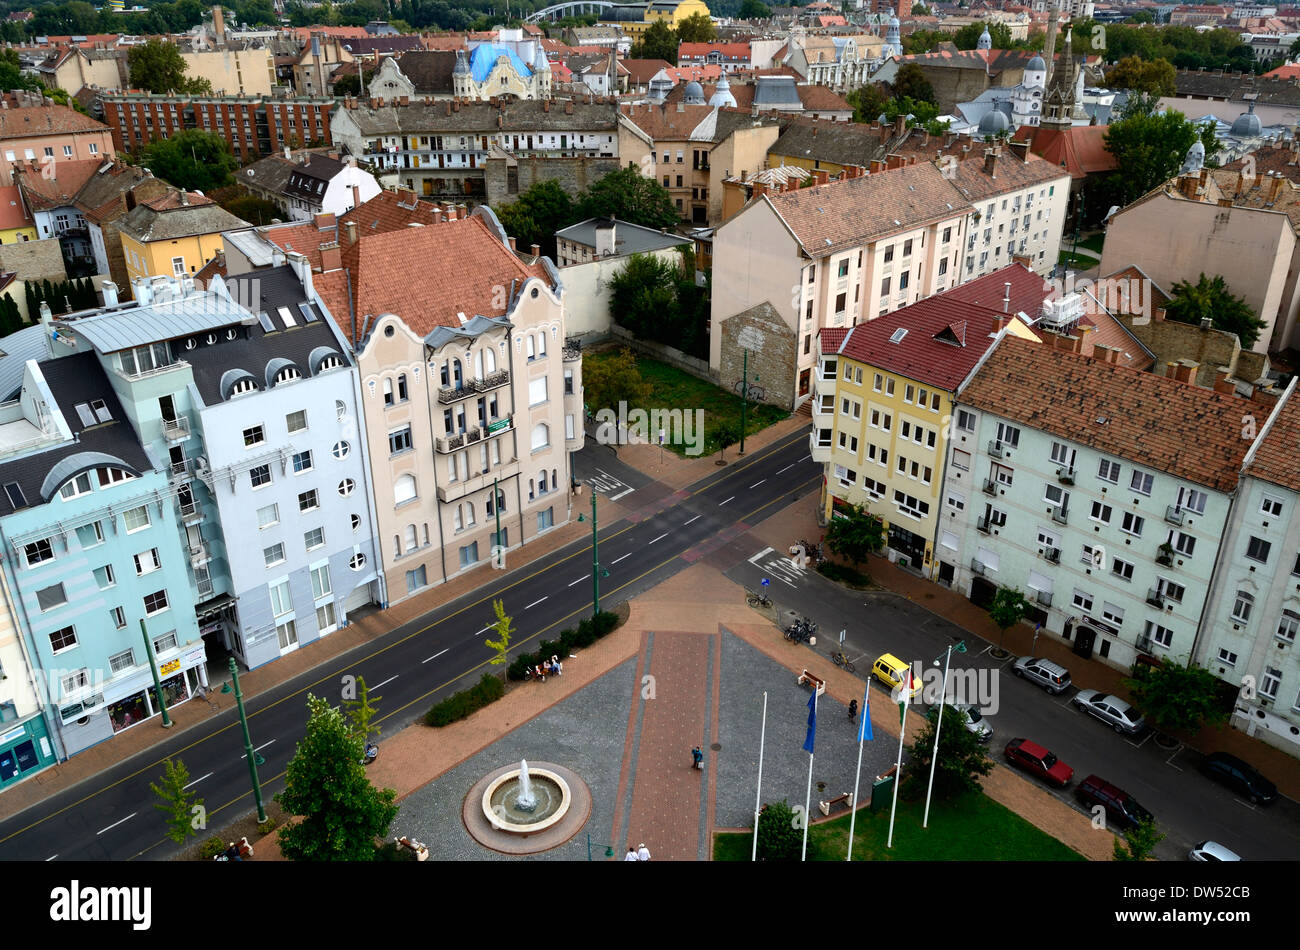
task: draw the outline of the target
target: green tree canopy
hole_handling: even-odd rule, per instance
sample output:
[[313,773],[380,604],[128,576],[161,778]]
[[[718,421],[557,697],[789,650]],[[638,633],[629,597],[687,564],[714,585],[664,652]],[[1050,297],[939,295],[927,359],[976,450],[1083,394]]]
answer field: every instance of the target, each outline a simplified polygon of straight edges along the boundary
[[881,82],[872,82],[846,93],[845,99],[854,107],[853,122],[870,124],[875,122],[879,116],[883,114],[891,98],[888,88]]
[[583,358],[583,388],[587,407],[593,412],[606,408],[616,409],[620,401],[626,402],[630,408],[639,405],[649,396],[651,387],[640,375],[635,354],[627,347],[612,355],[603,355],[599,358]]
[[676,27],[676,32],[679,43],[684,42],[709,42],[715,39],[717,34],[713,21],[709,16],[703,13],[697,13],[683,19]]
[[32,77],[21,72],[21,65],[17,52],[12,49],[4,49],[0,54],[0,89],[7,90],[16,90],[20,89],[33,90],[40,88],[40,83]]
[[[977,735],[966,728],[964,716],[949,704],[941,706],[943,719],[940,733],[939,752],[935,765],[933,795],[941,801],[964,793],[979,791],[981,787],[980,778],[990,774],[994,764]],[[935,741],[935,723],[931,717],[924,725],[909,749],[910,762],[900,790],[908,797],[914,799],[922,797],[927,787]]]
[[771,8],[760,0],[743,0],[738,13],[738,18],[743,19],[768,19],[771,15]]
[[662,20],[658,20],[645,31],[640,42],[633,44],[630,52],[631,58],[663,59],[674,65],[677,65],[678,35]]
[[957,29],[953,35],[953,42],[959,50],[972,50],[977,48],[979,38],[987,26],[990,36],[992,49],[999,50],[1012,49],[1014,43],[1009,26],[1002,23],[991,23],[976,21]]
[[615,321],[641,339],[654,339],[658,337],[657,326],[676,311],[676,285],[681,270],[672,263],[657,256],[646,254],[633,254],[622,269],[611,280],[610,312]]
[[853,506],[849,512],[836,511],[827,526],[826,543],[832,553],[848,559],[856,567],[866,560],[869,555],[878,552],[884,545],[885,539],[882,521],[863,506]]
[[201,78],[193,79],[186,77],[186,64],[177,47],[173,43],[151,37],[146,43],[132,47],[127,55],[132,87],[156,93],[180,92],[198,95],[213,93],[210,81]]
[[757,860],[775,862],[798,862],[802,851],[803,835],[802,825],[785,799],[779,802],[769,803],[759,812],[757,836]]
[[1175,92],[1176,71],[1172,64],[1165,59],[1144,60],[1136,56],[1130,56],[1121,60],[1114,66],[1107,70],[1105,76],[1107,84],[1112,87],[1161,96],[1173,96]]
[[325,700],[308,694],[309,717],[305,737],[298,742],[295,754],[287,767],[284,791],[276,795],[276,801],[292,814],[302,816],[301,821],[283,826],[278,834],[281,851],[289,860],[306,861],[374,860],[376,837],[384,837],[397,811],[393,789],[378,790],[370,783],[362,760],[364,742],[350,723]]
[[1113,844],[1113,860],[1123,862],[1141,862],[1150,859],[1157,844],[1166,837],[1156,829],[1153,819],[1146,819],[1136,827],[1128,830],[1122,837],[1117,837]]
[[202,810],[203,800],[197,798],[194,792],[185,787],[191,783],[188,770],[182,761],[168,758],[164,763],[164,770],[160,783],[150,783],[150,789],[161,799],[154,806],[165,814],[166,836],[175,843],[182,845],[189,836],[197,833],[194,822],[194,808]]
[[151,143],[144,149],[143,163],[158,178],[183,189],[210,191],[231,184],[239,163],[223,136],[197,129],[186,129],[168,138]]
[[1231,711],[1222,703],[1220,681],[1207,669],[1189,664],[1185,666],[1165,657],[1158,666],[1143,664],[1136,667],[1133,677],[1123,680],[1124,684],[1130,691],[1134,703],[1161,730],[1194,733],[1204,724],[1219,725],[1227,721]]
[[1113,203],[1124,206],[1171,178],[1176,174],[1192,144],[1202,137],[1200,128],[1175,110],[1159,114],[1135,115],[1110,124],[1104,136],[1105,147],[1115,157],[1120,170],[1112,174],[1108,180],[1115,197]]
[[998,588],[988,609],[990,618],[998,627],[1001,635],[999,645],[1001,649],[1006,630],[1020,622],[1028,612],[1030,604],[1022,593],[1016,589],[1003,586]]
[[893,98],[909,98],[918,102],[927,102],[938,106],[938,101],[932,86],[920,66],[915,63],[906,63],[899,67],[891,87]]
[[533,244],[539,244],[543,253],[554,260],[556,256],[555,232],[581,220],[577,217],[573,200],[554,178],[535,183],[520,194],[514,202],[493,209],[508,235],[514,236],[519,250],[525,250]]
[[1171,299],[1166,308],[1166,317],[1198,326],[1205,317],[1210,318],[1214,328],[1237,334],[1243,349],[1251,349],[1257,340],[1260,332],[1268,325],[1259,318],[1243,297],[1232,295],[1223,276],[1208,277],[1205,273],[1201,273],[1195,285],[1185,279],[1173,285]]
[[634,167],[627,167],[606,175],[591,185],[578,201],[578,220],[594,217],[614,217],[619,220],[656,229],[673,228],[681,218],[667,190],[652,178],[645,177]]

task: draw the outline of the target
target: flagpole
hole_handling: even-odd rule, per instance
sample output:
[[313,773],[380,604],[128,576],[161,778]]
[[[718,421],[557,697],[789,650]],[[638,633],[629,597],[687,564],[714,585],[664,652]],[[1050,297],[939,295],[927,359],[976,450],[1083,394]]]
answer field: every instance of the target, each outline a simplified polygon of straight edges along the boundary
[[[846,861],[851,861],[859,789],[861,765],[864,742],[860,732],[859,745],[859,751],[853,796],[851,803],[851,818],[848,851],[846,855]],[[863,715],[868,714],[864,708]]]
[[757,840],[759,823],[759,816],[761,805],[761,784],[765,737],[765,728],[767,701],[767,691],[763,695],[764,701],[763,705],[762,726],[760,741],[760,754],[758,774],[758,784],[756,792],[756,801],[754,823],[754,836],[752,849],[751,860],[756,861]]
[[928,816],[931,800],[931,796],[937,760],[937,753],[944,706],[946,699],[946,686],[952,649],[950,644],[946,652],[945,662],[938,713],[935,724],[935,736],[930,774],[927,789],[927,793],[923,821],[923,829],[928,827]]
[[[809,825],[811,820],[810,815],[811,788],[814,753],[810,750],[808,777],[804,817],[803,842],[801,852],[801,861],[806,861],[806,849]],[[815,724],[817,701],[817,685],[815,680],[812,684],[813,688],[813,723]]]
[[906,714],[912,689],[910,668],[903,689],[904,700],[901,708],[899,745],[895,773],[887,847],[892,848],[892,839],[895,817],[898,789],[901,779],[901,757],[903,749],[905,730]]

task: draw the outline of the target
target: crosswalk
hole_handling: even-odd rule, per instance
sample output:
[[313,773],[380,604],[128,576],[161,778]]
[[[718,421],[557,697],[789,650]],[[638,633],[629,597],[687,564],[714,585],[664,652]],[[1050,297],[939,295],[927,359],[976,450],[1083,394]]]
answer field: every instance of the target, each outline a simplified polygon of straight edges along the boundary
[[767,547],[748,558],[748,561],[762,570],[769,576],[793,588],[799,587],[807,573],[807,569],[796,566],[793,560],[789,554]]
[[619,479],[600,469],[596,469],[597,475],[591,476],[588,480],[595,491],[607,495],[611,501],[617,500],[636,490]]

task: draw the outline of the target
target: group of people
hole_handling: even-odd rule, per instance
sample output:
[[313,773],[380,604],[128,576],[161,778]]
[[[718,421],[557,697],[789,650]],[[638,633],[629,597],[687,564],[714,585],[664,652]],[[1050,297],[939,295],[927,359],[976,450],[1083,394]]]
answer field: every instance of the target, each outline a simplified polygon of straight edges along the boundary
[[645,844],[641,843],[638,848],[634,849],[630,843],[624,861],[649,861],[651,857],[650,853]]
[[534,666],[533,671],[534,675],[544,681],[547,675],[562,675],[562,664],[558,659],[556,655],[552,655],[549,660],[544,660],[542,664]]

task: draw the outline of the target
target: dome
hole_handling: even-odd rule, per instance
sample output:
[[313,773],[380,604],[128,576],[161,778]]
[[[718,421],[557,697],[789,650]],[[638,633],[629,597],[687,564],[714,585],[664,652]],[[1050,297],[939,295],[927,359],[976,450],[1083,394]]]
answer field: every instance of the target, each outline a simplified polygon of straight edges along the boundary
[[1009,119],[1004,113],[995,108],[986,113],[981,119],[978,125],[978,134],[982,135],[997,134],[1008,131],[1010,127]]
[[702,87],[700,83],[696,81],[691,81],[686,84],[683,99],[684,104],[705,104],[705,100]]
[[1200,171],[1204,164],[1205,156],[1205,149],[1203,143],[1198,140],[1191,147],[1186,155],[1182,166],[1180,170],[1181,173],[1196,172]]
[[1261,120],[1253,113],[1253,102],[1249,111],[1238,116],[1231,126],[1231,134],[1235,136],[1248,137],[1260,136],[1262,129]]
[[1029,62],[1026,68],[1029,71],[1046,71],[1046,66],[1042,57],[1036,54]]
[[736,107],[737,103],[729,88],[729,82],[724,71],[716,87],[715,92],[709,100],[708,104],[712,107],[716,108],[723,107]]
[[977,42],[977,49],[984,50],[991,49],[991,38],[986,24]]

